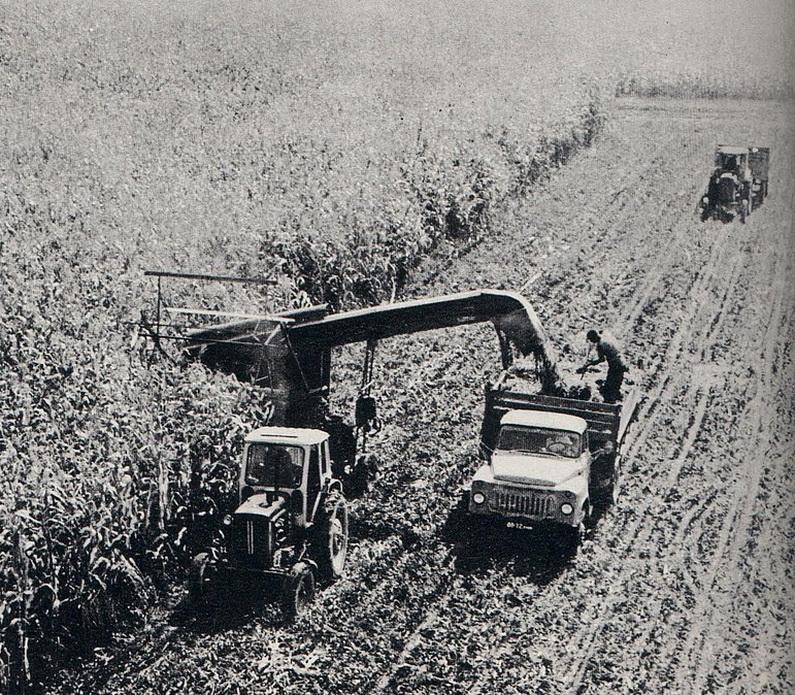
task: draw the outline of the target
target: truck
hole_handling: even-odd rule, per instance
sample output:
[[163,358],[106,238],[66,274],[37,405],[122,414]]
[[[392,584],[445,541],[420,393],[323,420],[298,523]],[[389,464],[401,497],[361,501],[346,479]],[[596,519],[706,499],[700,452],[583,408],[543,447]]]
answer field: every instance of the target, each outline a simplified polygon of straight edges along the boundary
[[[260,581],[267,587],[275,587],[284,616],[291,621],[307,610],[318,585],[332,582],[344,574],[349,536],[348,499],[365,492],[375,470],[371,453],[366,452],[367,439],[378,427],[377,407],[372,391],[375,349],[380,339],[490,321],[496,330],[502,369],[508,369],[516,359],[535,360],[541,385],[551,392],[559,388],[559,379],[550,341],[530,304],[519,294],[501,290],[478,290],[334,313],[326,305],[269,314],[248,315],[235,321],[177,331],[173,319],[163,320],[162,314],[174,316],[220,314],[216,311],[169,306],[159,285],[163,278],[202,278],[195,274],[148,271],[159,279],[155,318],[141,321],[156,347],[168,335],[181,340],[183,356],[257,386],[262,394],[264,420],[246,437],[239,465],[235,510],[223,517],[212,542],[193,557],[188,576],[189,596],[198,605],[211,605],[230,583],[240,576]],[[333,348],[360,342],[366,346],[353,423],[329,411]]]
[[546,529],[564,554],[576,553],[590,520],[616,502],[618,498],[622,453],[630,427],[637,415],[639,396],[634,388],[620,403],[611,404],[539,391],[532,381],[512,375],[506,370],[495,383],[486,385],[484,416],[481,431],[481,455],[484,460],[464,492],[469,514],[476,520],[515,526]]
[[719,219],[725,222],[738,217],[743,224],[751,212],[762,204],[768,194],[770,147],[723,145],[717,145],[715,156],[715,164],[705,193],[699,202],[701,220]]

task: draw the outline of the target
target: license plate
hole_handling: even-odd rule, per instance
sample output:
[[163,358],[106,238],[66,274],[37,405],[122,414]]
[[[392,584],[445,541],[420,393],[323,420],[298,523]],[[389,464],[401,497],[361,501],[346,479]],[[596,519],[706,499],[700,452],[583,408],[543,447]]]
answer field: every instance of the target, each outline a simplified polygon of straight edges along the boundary
[[515,521],[508,521],[506,524],[507,528],[532,530],[534,528],[535,528],[533,524]]

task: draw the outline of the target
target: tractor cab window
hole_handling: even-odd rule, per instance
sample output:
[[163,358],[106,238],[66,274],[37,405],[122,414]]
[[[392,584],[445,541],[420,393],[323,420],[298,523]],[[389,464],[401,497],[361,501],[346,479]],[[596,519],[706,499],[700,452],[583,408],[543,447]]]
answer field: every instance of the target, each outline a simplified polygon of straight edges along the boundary
[[717,158],[717,164],[723,171],[735,173],[742,172],[747,168],[747,158],[745,154],[741,153],[732,154],[726,153],[720,153]]
[[582,438],[580,433],[550,429],[513,426],[505,426],[501,429],[496,450],[502,453],[526,453],[536,455],[545,455],[569,458],[577,458],[582,452]]
[[246,464],[246,484],[283,488],[298,488],[301,484],[302,480],[304,453],[302,447],[268,444],[250,444]]
[[321,484],[321,475],[319,451],[319,446],[315,445],[310,448],[308,476],[308,490],[311,495],[316,493],[320,490]]

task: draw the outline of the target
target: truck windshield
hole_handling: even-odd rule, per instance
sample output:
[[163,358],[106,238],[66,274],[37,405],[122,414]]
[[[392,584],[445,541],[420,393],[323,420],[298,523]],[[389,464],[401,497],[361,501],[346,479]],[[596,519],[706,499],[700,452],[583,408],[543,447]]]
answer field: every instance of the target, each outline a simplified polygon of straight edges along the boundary
[[509,425],[501,428],[496,448],[499,452],[517,452],[571,458],[577,458],[581,453],[581,435],[575,432],[541,428],[535,428]]
[[247,484],[273,487],[292,488],[300,486],[302,479],[304,452],[301,447],[270,444],[250,444],[248,451],[245,480]]

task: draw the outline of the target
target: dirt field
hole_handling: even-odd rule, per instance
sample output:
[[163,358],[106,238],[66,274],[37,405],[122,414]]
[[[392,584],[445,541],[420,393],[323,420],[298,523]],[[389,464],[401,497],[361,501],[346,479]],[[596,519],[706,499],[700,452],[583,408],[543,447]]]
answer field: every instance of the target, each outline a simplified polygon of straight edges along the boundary
[[[447,523],[462,483],[474,471],[485,368],[498,366],[497,340],[490,328],[466,329],[384,342],[377,353],[377,395],[385,425],[376,442],[383,468],[374,490],[353,505],[353,540],[347,577],[321,593],[309,615],[293,627],[283,625],[276,608],[229,595],[226,609],[217,616],[194,616],[179,596],[146,632],[120,638],[120,644],[51,692],[132,693],[661,693],[792,693],[795,689],[793,642],[795,515],[793,501],[793,257],[793,141],[784,108],[762,102],[625,100],[615,104],[606,133],[531,198],[503,214],[501,235],[443,269],[426,269],[415,290],[420,295],[499,285],[525,293],[571,366],[582,362],[587,328],[607,325],[624,341],[632,368],[630,377],[646,396],[625,458],[620,503],[597,522],[576,559],[563,562],[527,531],[504,531],[476,541],[465,538]],[[772,151],[770,198],[744,224],[699,223],[695,207],[708,173],[715,143],[770,144]]]

